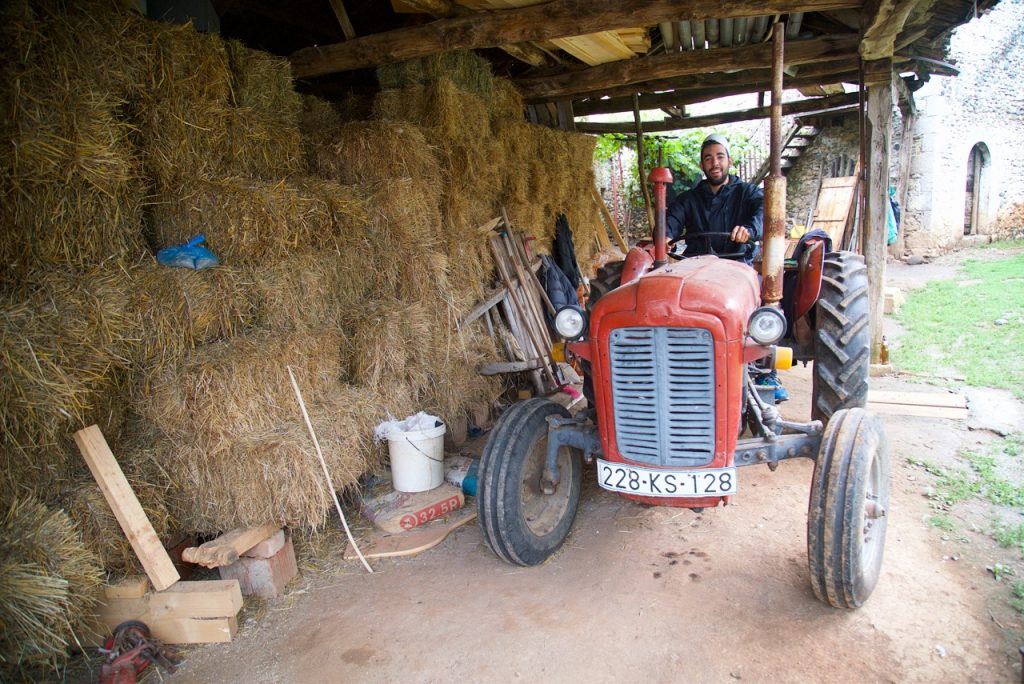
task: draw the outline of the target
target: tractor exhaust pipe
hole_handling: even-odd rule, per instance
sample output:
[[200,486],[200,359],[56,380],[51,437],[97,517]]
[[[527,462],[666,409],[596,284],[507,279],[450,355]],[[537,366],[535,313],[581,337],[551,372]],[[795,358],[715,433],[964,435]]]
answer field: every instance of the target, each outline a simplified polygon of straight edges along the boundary
[[776,307],[782,298],[785,243],[786,179],[782,174],[781,159],[781,120],[784,55],[784,38],[785,26],[783,22],[776,22],[773,28],[772,92],[770,114],[770,175],[764,180],[765,214],[765,228],[763,240],[762,271],[762,304]]
[[655,167],[649,175],[649,180],[655,187],[655,222],[653,238],[655,252],[653,268],[659,268],[667,263],[666,201],[666,186],[672,183],[673,179],[671,171],[664,167]]

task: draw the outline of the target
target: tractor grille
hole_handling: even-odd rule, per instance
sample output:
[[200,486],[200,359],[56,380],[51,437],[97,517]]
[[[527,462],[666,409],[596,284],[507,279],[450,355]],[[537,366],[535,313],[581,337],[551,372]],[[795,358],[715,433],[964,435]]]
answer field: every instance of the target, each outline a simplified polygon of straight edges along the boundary
[[707,330],[695,328],[635,327],[614,330],[609,337],[615,422],[618,450],[626,459],[652,465],[675,466],[696,466],[709,464],[713,458],[715,445],[714,422],[715,398],[713,339]]

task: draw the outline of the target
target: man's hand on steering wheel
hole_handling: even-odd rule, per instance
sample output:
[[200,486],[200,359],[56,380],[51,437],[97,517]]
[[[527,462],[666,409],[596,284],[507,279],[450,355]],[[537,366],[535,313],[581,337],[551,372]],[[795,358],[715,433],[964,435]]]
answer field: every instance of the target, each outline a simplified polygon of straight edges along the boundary
[[734,227],[731,233],[730,239],[736,243],[747,243],[750,238],[750,233],[748,229],[740,224]]

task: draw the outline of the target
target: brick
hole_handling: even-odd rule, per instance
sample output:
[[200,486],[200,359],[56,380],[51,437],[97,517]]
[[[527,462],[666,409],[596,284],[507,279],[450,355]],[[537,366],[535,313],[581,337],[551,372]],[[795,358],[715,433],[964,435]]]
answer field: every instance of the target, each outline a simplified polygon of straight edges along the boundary
[[293,544],[289,536],[280,550],[270,558],[258,558],[242,557],[234,563],[219,568],[221,579],[237,579],[243,596],[255,596],[269,599],[280,595],[288,582],[298,574]]
[[285,545],[286,537],[285,532],[283,529],[261,542],[242,554],[243,557],[268,559],[275,555]]

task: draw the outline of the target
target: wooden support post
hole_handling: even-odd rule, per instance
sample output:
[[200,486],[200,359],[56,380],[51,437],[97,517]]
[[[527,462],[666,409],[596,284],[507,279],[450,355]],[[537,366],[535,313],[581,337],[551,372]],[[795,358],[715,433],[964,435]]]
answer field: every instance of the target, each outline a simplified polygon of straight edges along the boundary
[[887,83],[879,83],[878,71],[874,71],[876,84],[867,87],[867,102],[865,126],[867,159],[866,168],[867,181],[863,222],[863,235],[864,255],[868,270],[872,363],[879,363],[881,349],[886,249],[890,140],[893,93],[891,74]]
[[74,438],[83,457],[154,587],[158,590],[167,589],[179,580],[180,576],[112,453],[99,427],[94,425],[75,432]]
[[636,145],[637,147],[638,178],[640,183],[645,204],[646,214],[651,228],[653,231],[654,221],[652,204],[645,170],[644,153],[644,143],[642,125],[640,115],[638,93],[633,93],[633,105]]
[[346,40],[351,40],[355,38],[356,34],[347,13],[342,0],[330,0],[331,7],[338,21]]

